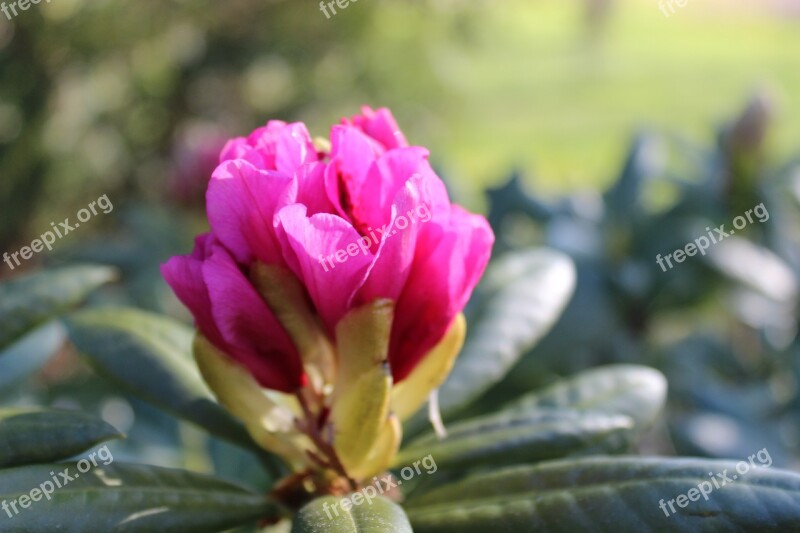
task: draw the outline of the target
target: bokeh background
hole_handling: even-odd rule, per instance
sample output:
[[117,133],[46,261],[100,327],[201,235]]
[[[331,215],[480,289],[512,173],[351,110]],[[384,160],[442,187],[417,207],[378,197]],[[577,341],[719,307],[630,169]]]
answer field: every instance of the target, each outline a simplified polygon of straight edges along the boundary
[[[275,118],[306,121],[314,135],[326,135],[330,124],[366,105],[390,107],[412,143],[431,147],[433,162],[460,203],[487,213],[498,234],[497,256],[515,248],[547,245],[569,253],[578,265],[579,281],[575,297],[555,329],[483,403],[487,410],[516,394],[577,371],[608,362],[639,362],[660,368],[671,380],[669,412],[642,447],[644,452],[743,458],[767,446],[778,466],[795,467],[800,456],[800,366],[796,304],[800,254],[800,172],[800,0],[692,0],[666,17],[656,0],[359,0],[328,20],[315,2],[250,0],[172,1],[57,0],[33,6],[10,21],[0,14],[0,252],[12,252],[105,193],[114,205],[114,213],[99,216],[14,272],[0,263],[0,280],[48,265],[92,261],[118,266],[122,281],[99,296],[104,302],[125,303],[189,318],[160,279],[157,266],[169,256],[190,250],[192,236],[204,228],[203,193],[221,143]],[[145,462],[220,471],[232,476],[247,472],[247,459],[230,452],[209,455],[202,433],[163,416],[92,376],[65,341],[59,325],[50,323],[0,362],[0,402],[74,406],[98,412],[120,429],[138,437],[115,446]],[[734,242],[663,273],[654,258],[673,250],[762,202],[771,215],[769,221],[751,225]],[[29,354],[50,360],[42,372]]]

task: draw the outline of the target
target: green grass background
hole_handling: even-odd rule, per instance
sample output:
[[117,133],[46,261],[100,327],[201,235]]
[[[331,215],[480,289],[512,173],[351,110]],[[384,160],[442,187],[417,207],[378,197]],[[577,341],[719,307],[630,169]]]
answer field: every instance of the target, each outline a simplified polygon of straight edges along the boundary
[[[733,116],[758,89],[768,91],[776,105],[776,119],[770,146],[775,155],[786,156],[800,149],[800,16],[791,17],[785,11],[753,6],[753,2],[692,0],[670,17],[665,17],[655,0],[618,0],[606,23],[593,34],[584,23],[585,11],[582,2],[559,0],[481,2],[474,9],[478,14],[462,25],[400,2],[381,4],[366,40],[378,47],[367,53],[383,66],[382,74],[404,88],[403,94],[388,96],[415,141],[432,145],[436,155],[473,193],[504,178],[513,164],[534,175],[539,188],[549,192],[606,184],[618,168],[630,136],[640,128],[680,134],[702,142],[713,142],[714,128]],[[432,69],[444,97],[439,107],[428,103],[424,112],[413,107],[415,84],[419,84],[418,102],[426,102],[423,92],[430,87],[414,76],[425,67]],[[433,122],[419,119],[425,116],[436,116]]]

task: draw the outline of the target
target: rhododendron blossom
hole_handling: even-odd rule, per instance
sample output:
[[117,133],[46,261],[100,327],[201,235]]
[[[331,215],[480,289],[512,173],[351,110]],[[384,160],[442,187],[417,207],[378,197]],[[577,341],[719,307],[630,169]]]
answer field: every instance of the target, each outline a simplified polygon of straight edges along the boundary
[[[494,237],[485,219],[451,203],[444,185],[429,164],[427,149],[409,145],[388,109],[364,109],[362,114],[332,126],[329,140],[312,140],[304,124],[272,121],[247,136],[227,142],[208,186],[206,201],[210,232],[197,237],[193,254],[173,258],[161,268],[165,279],[194,316],[198,330],[195,354],[205,378],[222,403],[245,422],[259,443],[287,459],[299,471],[327,468],[353,479],[385,469],[400,441],[399,421],[413,413],[446,377],[464,338],[462,310],[487,265]],[[409,224],[408,217],[425,213],[424,219]]]

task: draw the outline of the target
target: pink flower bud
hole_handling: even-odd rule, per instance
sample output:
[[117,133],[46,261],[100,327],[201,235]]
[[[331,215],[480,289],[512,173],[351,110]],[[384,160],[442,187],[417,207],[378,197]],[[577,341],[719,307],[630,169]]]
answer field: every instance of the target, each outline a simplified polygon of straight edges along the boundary
[[[353,310],[381,299],[392,302],[393,314],[388,343],[388,369],[394,384],[402,382],[441,340],[465,305],[487,264],[494,237],[485,219],[451,203],[442,181],[430,167],[426,148],[409,146],[388,109],[364,109],[362,114],[331,127],[330,142],[313,142],[304,124],[273,121],[244,138],[233,139],[226,144],[205,196],[211,232],[197,238],[193,254],[171,258],[161,269],[165,278],[180,300],[191,310],[200,333],[219,350],[245,367],[262,387],[293,393],[316,379],[322,387],[335,376],[337,324]],[[335,359],[313,377],[309,365],[326,357]],[[289,280],[287,292],[268,285]],[[319,349],[308,348],[314,338],[326,345]]]

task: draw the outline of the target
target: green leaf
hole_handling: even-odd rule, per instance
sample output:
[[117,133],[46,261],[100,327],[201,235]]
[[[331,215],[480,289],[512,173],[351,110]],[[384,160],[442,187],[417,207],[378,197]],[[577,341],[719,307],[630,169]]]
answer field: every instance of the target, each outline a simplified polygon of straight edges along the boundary
[[[369,488],[376,490],[373,486],[344,498],[329,496],[319,498],[309,503],[300,510],[293,522],[292,533],[412,533],[411,527],[403,509],[389,500],[380,496],[367,497]],[[348,500],[349,504],[345,504],[346,510],[342,506],[343,500]]]
[[97,460],[97,467],[79,463],[25,466],[0,471],[0,501],[8,501],[8,509],[0,513],[0,531],[108,532],[113,531],[174,533],[216,532],[261,519],[278,519],[283,511],[263,496],[223,480],[186,471],[147,466],[112,463],[113,457],[109,460]]
[[0,392],[4,389],[15,385],[44,366],[45,364],[63,344],[66,337],[66,330],[59,321],[53,320],[28,333],[0,352]]
[[107,440],[123,437],[116,429],[102,420],[80,412],[45,409],[0,409],[0,468],[40,462],[51,462],[71,457]]
[[634,419],[638,427],[643,428],[650,426],[661,411],[666,400],[667,386],[666,378],[658,371],[648,367],[633,365],[610,365],[586,371],[550,386],[543,390],[525,395],[503,408],[501,412],[520,413],[543,407],[599,411],[626,415]]
[[106,267],[96,266],[75,266],[40,272],[22,277],[0,284],[0,350],[50,319],[77,305],[91,292],[100,286],[114,279],[114,270]]
[[439,468],[466,468],[484,464],[499,465],[516,464],[563,457],[570,455],[624,451],[632,442],[634,421],[626,415],[574,411],[563,409],[541,409],[523,413],[496,414],[459,422],[448,427],[448,436],[440,441],[435,435],[429,435],[415,440],[402,450],[395,461],[396,466],[406,465],[430,454]]
[[86,355],[97,372],[137,396],[200,426],[217,436],[244,447],[260,450],[250,437],[243,425],[218,404],[205,384],[191,355],[191,346],[194,334],[190,328],[167,317],[125,308],[85,310],[69,317],[66,321],[71,339],[81,353]]
[[[800,531],[800,475],[770,468],[750,468],[746,475],[737,474],[735,462],[694,459],[638,458],[589,458],[578,460],[567,460],[514,468],[473,476],[456,483],[434,489],[407,505],[415,533],[464,532],[507,532],[530,531],[555,532],[594,531],[603,532],[648,531]],[[686,501],[683,509],[677,505],[677,497],[701,485],[708,495],[707,500],[697,491],[692,494],[698,501]],[[724,485],[718,474],[725,474],[732,480]],[[719,481],[720,489],[714,487],[709,472]],[[671,513],[668,506],[671,499],[676,513]],[[666,511],[658,506],[663,499]]]
[[661,174],[664,167],[664,154],[658,139],[646,133],[640,133],[633,140],[623,168],[618,178],[605,194],[607,211],[612,219],[627,223],[642,212],[641,193],[647,179]]
[[468,323],[467,340],[450,376],[439,391],[440,410],[445,419],[478,398],[493,385],[500,381],[526,351],[530,349],[551,327],[559,316],[571,296],[575,283],[575,270],[570,258],[558,252],[544,249],[510,253],[491,265],[477,297],[481,305]]
[[709,264],[731,280],[738,282],[759,292],[775,301],[794,305],[800,292],[793,269],[776,253],[765,247],[740,237],[729,237],[710,248],[705,258]]

